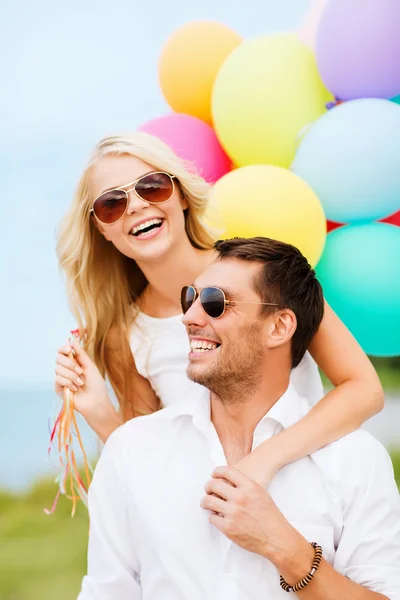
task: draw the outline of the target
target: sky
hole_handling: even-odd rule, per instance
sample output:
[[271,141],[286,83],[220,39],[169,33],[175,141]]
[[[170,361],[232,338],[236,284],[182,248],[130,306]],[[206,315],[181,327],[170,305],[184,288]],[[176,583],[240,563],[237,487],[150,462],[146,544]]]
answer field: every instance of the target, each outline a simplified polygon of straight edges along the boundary
[[169,112],[157,82],[157,62],[166,39],[178,27],[193,20],[215,20],[226,24],[246,38],[298,27],[311,4],[311,0],[218,0],[151,2],[132,0],[71,0],[64,2],[53,0],[16,0],[4,6],[0,27],[0,79],[2,86],[0,97],[0,177],[1,201],[0,272],[1,282],[0,307],[3,325],[3,342],[0,348],[0,388],[50,387],[53,381],[56,349],[66,340],[75,323],[69,312],[55,255],[55,229],[71,199],[74,188],[86,159],[97,140],[106,135],[132,131],[149,119]]

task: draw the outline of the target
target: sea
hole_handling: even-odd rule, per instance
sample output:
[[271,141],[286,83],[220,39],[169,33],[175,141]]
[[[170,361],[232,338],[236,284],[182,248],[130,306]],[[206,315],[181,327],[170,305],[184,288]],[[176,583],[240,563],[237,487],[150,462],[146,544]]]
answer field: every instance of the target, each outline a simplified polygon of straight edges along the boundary
[[[29,489],[37,480],[45,476],[56,476],[58,472],[55,459],[48,455],[49,437],[49,424],[62,403],[51,389],[32,389],[0,389],[0,488],[18,492]],[[374,435],[389,449],[400,449],[400,394],[387,394],[385,409],[363,426]],[[83,419],[78,416],[86,452],[94,460],[99,454],[100,446],[96,436],[88,427]]]
[[[52,389],[0,389],[0,490],[23,491],[28,489],[39,479],[45,476],[56,476],[59,471],[55,455],[49,455],[48,451],[50,436],[50,428],[58,411],[61,407],[61,401]],[[98,456],[100,445],[95,435],[89,428],[82,417],[78,414],[79,428],[83,437],[85,450],[88,456],[93,460]]]

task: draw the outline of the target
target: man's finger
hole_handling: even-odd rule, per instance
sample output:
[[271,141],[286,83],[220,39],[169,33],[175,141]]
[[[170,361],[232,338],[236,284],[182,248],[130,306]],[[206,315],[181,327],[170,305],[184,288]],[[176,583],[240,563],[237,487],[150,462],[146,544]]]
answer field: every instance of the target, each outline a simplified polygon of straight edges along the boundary
[[209,516],[209,522],[219,530],[223,533],[225,533],[226,527],[227,527],[225,518],[214,512],[212,512]]
[[252,480],[238,470],[233,467],[227,466],[216,467],[211,476],[216,479],[224,479],[234,487],[242,487],[249,484],[249,483],[254,484],[253,480]]
[[200,504],[202,508],[212,511],[219,514],[224,515],[227,507],[227,503],[223,500],[215,496],[211,495],[205,495],[202,500]]
[[213,494],[221,498],[226,501],[233,500],[235,493],[235,488],[223,479],[212,479],[205,484],[205,490],[207,494]]

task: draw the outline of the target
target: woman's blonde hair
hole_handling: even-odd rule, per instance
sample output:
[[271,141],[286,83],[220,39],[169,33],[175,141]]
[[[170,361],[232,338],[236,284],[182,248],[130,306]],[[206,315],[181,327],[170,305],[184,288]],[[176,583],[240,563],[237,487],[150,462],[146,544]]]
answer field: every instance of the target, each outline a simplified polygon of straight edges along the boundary
[[[70,307],[78,323],[80,332],[86,330],[85,348],[103,375],[108,377],[119,400],[123,414],[142,414],[133,407],[126,408],[126,397],[135,398],[135,392],[127,389],[132,381],[132,370],[136,371],[129,346],[129,333],[135,314],[136,302],[147,285],[145,277],[135,261],[123,255],[100,232],[94,223],[90,212],[94,199],[91,187],[91,171],[99,160],[107,156],[131,155],[149,164],[156,170],[167,172],[176,177],[188,207],[185,211],[185,225],[187,234],[193,246],[200,249],[212,249],[216,237],[203,221],[210,194],[210,186],[194,172],[193,168],[177,157],[169,147],[157,138],[142,132],[137,132],[132,135],[121,137],[108,137],[98,143],[79,182],[72,204],[60,224],[58,236],[57,253],[60,265],[66,279]],[[107,351],[106,342],[112,337],[118,340],[118,356]]]

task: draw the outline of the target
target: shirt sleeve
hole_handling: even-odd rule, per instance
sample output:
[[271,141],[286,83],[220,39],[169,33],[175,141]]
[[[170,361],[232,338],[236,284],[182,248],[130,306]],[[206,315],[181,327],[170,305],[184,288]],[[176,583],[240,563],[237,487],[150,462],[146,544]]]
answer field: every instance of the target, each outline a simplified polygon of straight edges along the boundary
[[309,352],[306,352],[303,358],[298,366],[291,371],[291,381],[297,392],[301,396],[307,399],[308,403],[311,407],[318,403],[324,395],[324,390],[321,378],[317,364]]
[[88,555],[88,567],[87,574],[84,578],[78,600],[141,600],[142,596],[139,575],[139,566],[135,552],[129,518],[127,490],[119,473],[122,457],[122,449],[119,443],[121,438],[121,431],[117,430],[107,441],[97,465],[89,491],[89,507],[90,525]]
[[400,500],[394,477],[392,464],[389,455],[382,445],[365,432],[357,432],[358,445],[351,448],[347,445],[347,451],[353,454],[342,459],[342,486],[344,502],[344,525],[333,567],[354,582],[375,592],[383,594],[391,600],[400,600]]

